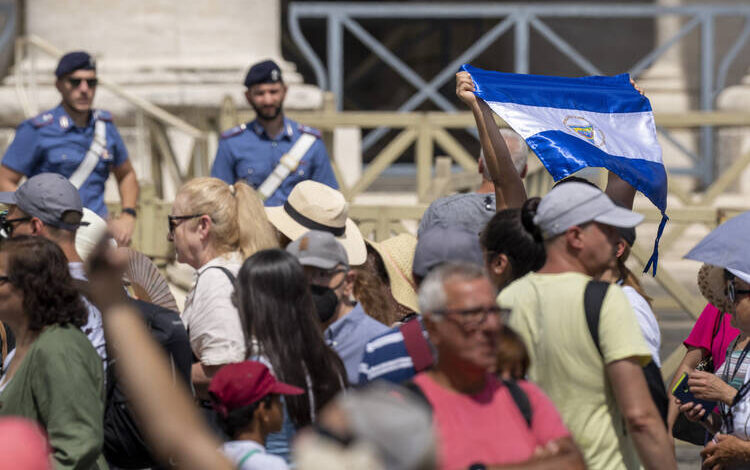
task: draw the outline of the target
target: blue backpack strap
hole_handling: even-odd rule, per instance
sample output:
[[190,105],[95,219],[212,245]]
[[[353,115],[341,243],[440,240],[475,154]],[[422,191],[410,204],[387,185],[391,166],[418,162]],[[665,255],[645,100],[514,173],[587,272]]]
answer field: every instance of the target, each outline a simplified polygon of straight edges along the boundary
[[247,125],[248,124],[244,123],[243,124],[236,126],[221,133],[221,139],[224,139],[232,137],[241,133],[246,129]]
[[48,125],[53,122],[53,114],[48,111],[38,115],[30,120],[31,124],[36,128],[40,128]]
[[237,465],[237,469],[239,470],[241,469],[243,464],[251,457],[256,454],[260,452],[258,449],[253,449],[244,454],[242,458],[238,461]]

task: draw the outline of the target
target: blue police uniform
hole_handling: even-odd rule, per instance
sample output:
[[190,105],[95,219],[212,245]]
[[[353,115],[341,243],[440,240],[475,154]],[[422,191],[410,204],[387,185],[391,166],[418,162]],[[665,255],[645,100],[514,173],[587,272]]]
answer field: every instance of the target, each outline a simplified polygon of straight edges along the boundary
[[276,206],[284,204],[294,186],[302,180],[312,179],[338,190],[338,185],[334,175],[326,149],[317,130],[300,124],[285,117],[283,131],[275,138],[271,138],[257,120],[238,126],[222,133],[215,160],[210,174],[230,184],[243,179],[253,187],[257,189],[273,171],[278,164],[282,156],[288,152],[303,132],[317,136],[316,141],[304,155],[295,171],[291,173],[265,202],[266,206]]
[[106,148],[94,170],[79,189],[83,205],[103,217],[107,217],[107,209],[104,200],[105,183],[112,168],[118,167],[127,161],[128,155],[126,148],[109,112],[101,110],[94,111],[87,125],[82,128],[77,127],[62,106],[58,106],[23,122],[18,126],[14,139],[2,159],[2,165],[29,177],[46,172],[57,173],[69,178],[82,162],[91,145],[94,135],[95,122],[98,118],[106,123]]

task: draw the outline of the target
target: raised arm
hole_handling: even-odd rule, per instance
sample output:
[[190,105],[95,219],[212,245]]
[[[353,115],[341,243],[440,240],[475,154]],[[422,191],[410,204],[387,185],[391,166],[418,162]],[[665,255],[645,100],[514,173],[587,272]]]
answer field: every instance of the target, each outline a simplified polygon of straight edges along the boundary
[[494,120],[494,114],[484,101],[476,97],[474,84],[468,72],[458,72],[456,76],[456,94],[472,111],[475,119],[486,164],[495,187],[497,211],[510,208],[521,208],[527,197],[523,182],[514,166],[510,152]]

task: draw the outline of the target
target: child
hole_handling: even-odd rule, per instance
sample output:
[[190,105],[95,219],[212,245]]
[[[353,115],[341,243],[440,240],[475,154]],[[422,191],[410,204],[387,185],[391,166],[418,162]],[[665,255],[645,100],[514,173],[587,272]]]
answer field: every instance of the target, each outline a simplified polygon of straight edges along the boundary
[[281,431],[283,419],[283,409],[279,395],[298,395],[304,393],[302,389],[277,381],[266,366],[257,361],[247,361],[239,363],[226,365],[220,368],[211,381],[208,391],[225,432],[233,439],[223,445],[223,451],[236,465],[238,470],[288,470],[288,466],[282,458],[267,454],[264,446],[268,434]]
[[497,357],[497,368],[496,375],[504,380],[520,380],[525,379],[530,365],[530,359],[526,348],[522,340],[518,334],[506,325],[504,326],[501,334]]

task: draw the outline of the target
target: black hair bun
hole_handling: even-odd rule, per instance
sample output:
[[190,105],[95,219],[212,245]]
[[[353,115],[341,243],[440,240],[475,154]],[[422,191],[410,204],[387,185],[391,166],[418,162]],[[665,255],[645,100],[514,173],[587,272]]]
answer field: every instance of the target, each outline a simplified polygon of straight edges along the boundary
[[521,209],[521,221],[524,228],[527,232],[531,234],[534,240],[541,243],[543,240],[542,234],[540,229],[534,222],[534,218],[537,212],[538,207],[542,199],[538,197],[534,197],[526,200]]

